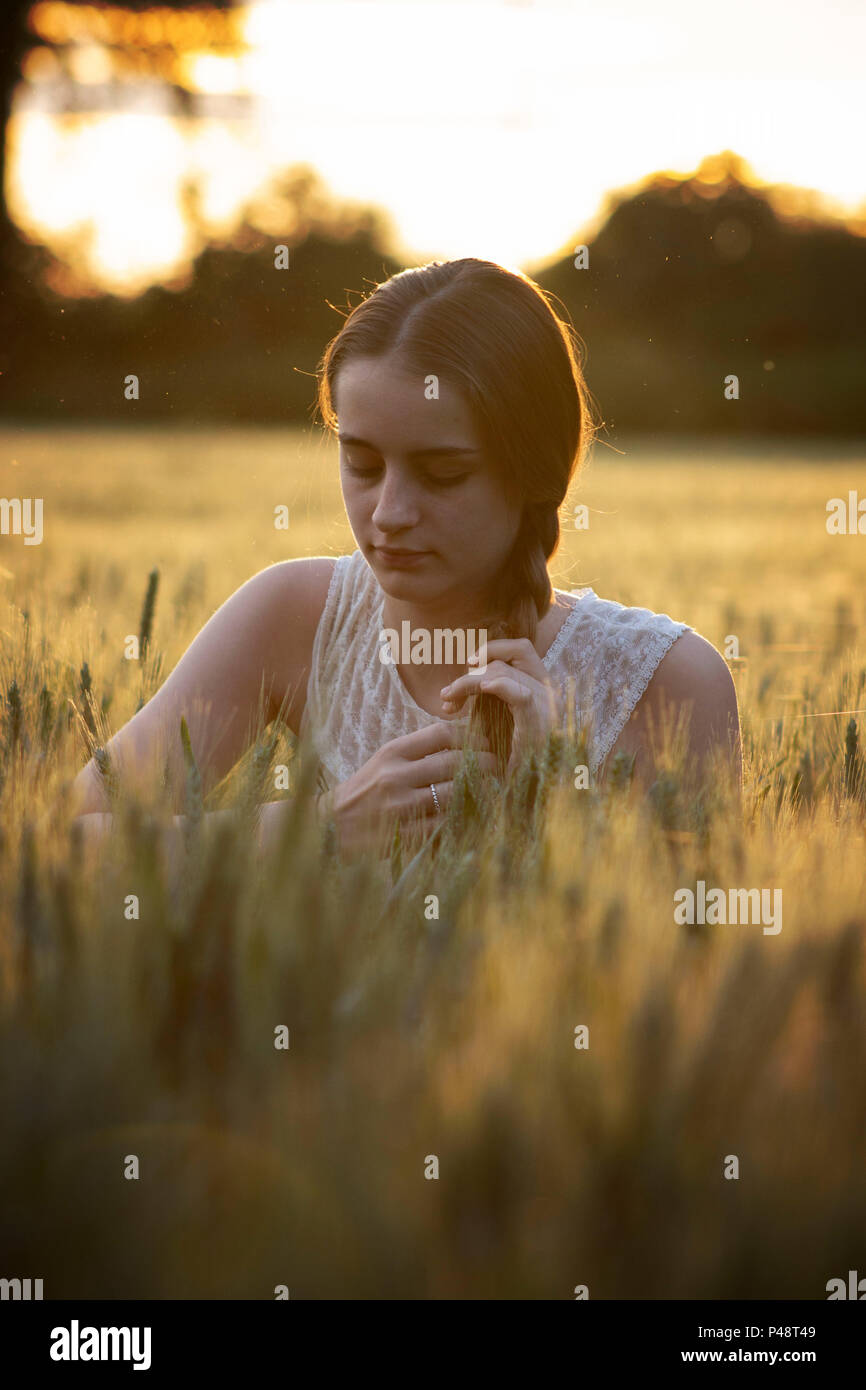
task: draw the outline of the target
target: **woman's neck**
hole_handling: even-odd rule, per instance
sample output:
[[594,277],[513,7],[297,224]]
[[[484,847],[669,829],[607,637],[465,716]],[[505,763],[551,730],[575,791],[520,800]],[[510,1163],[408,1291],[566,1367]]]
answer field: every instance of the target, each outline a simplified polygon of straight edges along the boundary
[[458,630],[477,630],[485,625],[490,613],[489,607],[477,601],[466,602],[456,605],[450,601],[439,604],[418,605],[404,600],[396,600],[385,594],[382,611],[382,627],[401,632],[403,623],[408,622],[411,631]]

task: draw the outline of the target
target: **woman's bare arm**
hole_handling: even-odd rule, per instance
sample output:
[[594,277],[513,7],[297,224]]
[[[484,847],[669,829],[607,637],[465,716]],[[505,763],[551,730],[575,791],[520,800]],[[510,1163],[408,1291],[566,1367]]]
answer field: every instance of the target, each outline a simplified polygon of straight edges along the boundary
[[[260,572],[240,587],[208,620],[157,693],[107,742],[106,751],[124,786],[153,776],[155,769],[167,768],[174,809],[183,806],[185,769],[180,732],[181,717],[185,717],[205,796],[233,767],[252,741],[260,711],[267,724],[284,703],[284,716],[295,733],[299,727],[314,636],[324,604],[334,562],[326,556],[280,562]],[[78,775],[72,787],[74,815],[108,811],[109,803],[100,771],[92,758]]]

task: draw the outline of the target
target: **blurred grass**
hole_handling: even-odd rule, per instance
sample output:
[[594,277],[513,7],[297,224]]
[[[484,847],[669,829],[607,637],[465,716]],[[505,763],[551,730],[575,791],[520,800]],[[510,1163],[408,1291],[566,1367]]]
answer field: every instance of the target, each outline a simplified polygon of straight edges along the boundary
[[[3,431],[3,495],[44,497],[44,544],[0,537],[0,885],[0,1153],[2,1274],[45,1278],[45,1297],[271,1297],[280,1283],[295,1297],[570,1297],[579,1283],[594,1297],[826,1298],[826,1280],[862,1266],[866,1216],[866,1078],[863,709],[866,705],[866,549],[861,538],[827,536],[825,504],[864,479],[862,450],[795,446],[635,441],[624,458],[601,446],[573,494],[591,507],[589,531],[574,531],[563,508],[563,543],[551,566],[554,581],[685,618],[721,649],[733,633],[746,765],[742,815],[714,793],[688,804],[674,763],[651,795],[572,788],[573,743],[557,744],[559,779],[531,770],[504,801],[470,775],[442,841],[395,894],[369,861],[340,863],[300,803],[276,853],[257,867],[245,820],[192,834],[183,892],[173,896],[159,867],[156,810],[127,805],[111,841],[93,858],[63,821],[43,818],[85,759],[84,723],[120,726],[163,680],[211,612],[252,573],[279,559],[355,548],[341,505],[334,451],[297,431]],[[702,877],[709,886],[782,888],[784,928],[675,926],[672,894]],[[149,652],[140,666],[123,659],[123,636],[138,629],[151,570],[160,571]],[[250,756],[222,792],[244,803],[263,760]],[[273,507],[289,505],[289,532],[273,530]],[[139,1155],[140,1180],[123,1179],[127,1154]],[[285,735],[270,752],[291,761],[293,740]],[[722,1177],[729,1154],[740,1157],[739,1180]],[[274,1049],[274,1028],[290,1028],[289,1050]],[[577,1025],[589,1025],[589,1049],[574,1048]],[[123,903],[136,893],[141,919],[128,921]],[[424,1179],[429,1154],[439,1157],[439,1181]],[[439,919],[425,912],[426,894],[439,896]]]

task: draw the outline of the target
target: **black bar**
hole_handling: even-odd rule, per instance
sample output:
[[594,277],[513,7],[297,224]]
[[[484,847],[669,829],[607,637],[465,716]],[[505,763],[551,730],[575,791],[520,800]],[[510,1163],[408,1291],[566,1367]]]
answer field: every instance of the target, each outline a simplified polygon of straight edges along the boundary
[[[826,1378],[856,1364],[863,1341],[864,1314],[848,1300],[759,1302],[562,1300],[575,1304],[567,1310],[551,1301],[433,1301],[434,1307],[418,1307],[422,1301],[378,1304],[360,1299],[308,1301],[290,1296],[288,1300],[236,1301],[3,1301],[0,1306],[3,1365],[67,1376],[82,1372],[91,1378],[107,1367],[113,1375],[135,1375],[135,1361],[153,1377],[187,1372],[208,1376],[280,1374],[311,1381],[343,1364],[349,1373],[389,1377],[399,1364],[401,1380],[427,1379],[438,1364],[453,1377],[461,1359],[452,1338],[467,1352],[463,1370],[483,1359],[486,1379],[501,1360],[514,1379],[522,1350],[529,1359],[533,1384],[549,1378],[554,1354],[562,1357],[575,1375],[639,1371],[648,1374],[677,1367],[804,1366]],[[127,1329],[126,1360],[53,1360],[50,1349],[88,1351],[94,1345],[110,1358],[112,1343],[87,1329]]]

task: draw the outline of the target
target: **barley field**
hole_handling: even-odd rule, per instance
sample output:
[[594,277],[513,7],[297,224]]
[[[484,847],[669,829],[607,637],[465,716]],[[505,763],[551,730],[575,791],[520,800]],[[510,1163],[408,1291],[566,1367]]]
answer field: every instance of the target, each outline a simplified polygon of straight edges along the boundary
[[[187,859],[180,890],[169,882],[157,846],[163,807],[118,794],[112,835],[89,848],[64,812],[65,792],[94,745],[119,728],[157,688],[214,609],[253,573],[280,559],[354,549],[340,497],[335,449],[310,430],[46,430],[2,428],[2,496],[43,498],[43,543],[0,535],[0,1247],[4,1274],[44,1278],[45,1298],[826,1299],[828,1280],[866,1269],[866,772],[866,537],[827,534],[827,501],[866,487],[863,444],[641,439],[598,446],[563,511],[562,543],[550,566],[554,584],[664,611],[691,624],[731,659],[743,723],[744,793],[740,809],[715,791],[689,801],[674,757],[647,796],[618,777],[606,788],[576,789],[571,772],[581,749],[564,736],[501,794],[468,770],[436,852],[409,863],[397,842],[385,877],[366,859],[344,862],[312,820],[302,785],[281,841],[259,865],[251,834],[254,808],[275,758],[295,768],[292,736],[271,728],[204,805],[189,767]],[[708,888],[781,890],[782,928],[676,922],[674,893],[703,880]],[[149,634],[142,661],[124,659],[125,636]],[[210,823],[205,811],[235,805],[237,817]],[[574,528],[571,503],[588,506],[588,527]],[[289,507],[288,530],[273,526],[278,506]]]

